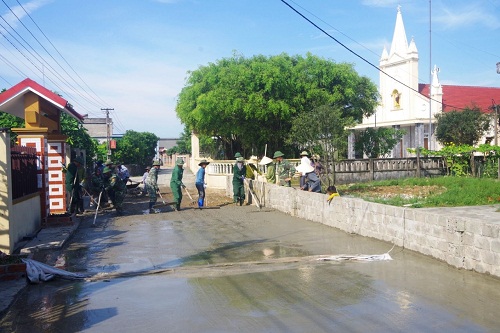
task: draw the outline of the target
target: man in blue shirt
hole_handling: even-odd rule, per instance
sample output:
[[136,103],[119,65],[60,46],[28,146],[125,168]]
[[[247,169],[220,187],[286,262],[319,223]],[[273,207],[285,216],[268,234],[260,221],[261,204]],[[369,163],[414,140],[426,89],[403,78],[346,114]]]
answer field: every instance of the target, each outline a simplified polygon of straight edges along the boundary
[[205,170],[206,166],[211,163],[204,159],[198,164],[200,167],[197,172],[196,177],[195,185],[198,191],[199,198],[198,199],[198,206],[200,209],[204,206],[205,190],[206,185],[204,180],[205,178]]

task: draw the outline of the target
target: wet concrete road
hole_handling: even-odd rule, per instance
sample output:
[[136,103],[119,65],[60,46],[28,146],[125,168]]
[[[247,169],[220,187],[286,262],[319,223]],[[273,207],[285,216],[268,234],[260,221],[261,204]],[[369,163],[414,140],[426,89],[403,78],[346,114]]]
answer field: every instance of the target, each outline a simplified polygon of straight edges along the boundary
[[347,234],[326,226],[294,218],[281,213],[249,206],[225,206],[221,208],[201,211],[195,209],[151,215],[140,215],[140,203],[135,209],[135,214],[116,218],[110,214],[99,216],[96,229],[92,227],[92,217],[86,218],[66,251],[68,270],[89,273],[93,279],[79,282],[57,280],[26,288],[0,323],[1,332],[288,332],[500,332],[500,280],[450,267],[443,263],[400,248],[391,251],[392,261],[361,262],[357,261],[321,262],[314,260],[316,255],[361,254],[381,254],[390,250],[391,244]]

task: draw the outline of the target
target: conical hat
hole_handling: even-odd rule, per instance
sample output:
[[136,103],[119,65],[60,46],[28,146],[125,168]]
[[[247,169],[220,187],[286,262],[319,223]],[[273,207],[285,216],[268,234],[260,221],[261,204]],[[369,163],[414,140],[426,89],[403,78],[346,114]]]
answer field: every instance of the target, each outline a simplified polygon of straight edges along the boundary
[[297,165],[296,171],[297,171],[303,174],[306,174],[311,172],[314,171],[314,167],[309,164],[305,163],[301,163],[298,167]]
[[274,161],[270,158],[266,156],[265,155],[259,163],[259,165],[266,165]]

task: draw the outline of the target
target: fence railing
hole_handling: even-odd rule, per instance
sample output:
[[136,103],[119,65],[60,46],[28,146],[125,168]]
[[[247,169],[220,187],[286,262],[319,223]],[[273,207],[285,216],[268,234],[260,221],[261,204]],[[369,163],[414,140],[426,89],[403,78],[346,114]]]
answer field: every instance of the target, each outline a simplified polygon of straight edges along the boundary
[[11,159],[12,191],[13,199],[17,199],[30,194],[38,192],[37,175],[37,157],[36,148],[19,146],[15,146],[11,148]]
[[[387,158],[369,159],[343,160],[329,165],[328,170],[334,174],[336,184],[347,184],[347,183],[400,178],[409,177],[415,177],[438,176],[446,174],[446,163],[441,157],[410,157],[408,158]],[[213,161],[207,168],[207,173],[212,175],[223,174],[233,174],[233,169],[234,161]],[[292,164],[296,166],[301,162],[297,159],[288,159]],[[265,167],[259,166],[260,171],[266,172]],[[327,166],[323,165],[326,169]]]

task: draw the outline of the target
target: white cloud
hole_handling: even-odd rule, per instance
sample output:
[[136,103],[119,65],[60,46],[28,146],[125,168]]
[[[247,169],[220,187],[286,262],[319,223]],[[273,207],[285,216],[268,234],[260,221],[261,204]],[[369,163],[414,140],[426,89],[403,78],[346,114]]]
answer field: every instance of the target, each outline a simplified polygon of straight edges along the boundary
[[363,5],[373,7],[395,7],[402,1],[398,0],[363,0],[362,3]]
[[432,21],[447,29],[455,29],[480,25],[488,27],[492,29],[496,29],[500,27],[500,20],[496,17],[477,5],[472,4],[461,8],[454,7],[452,8],[442,8],[437,15],[433,15]]

